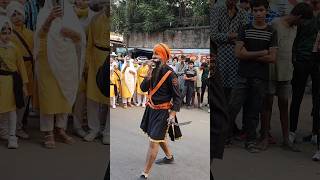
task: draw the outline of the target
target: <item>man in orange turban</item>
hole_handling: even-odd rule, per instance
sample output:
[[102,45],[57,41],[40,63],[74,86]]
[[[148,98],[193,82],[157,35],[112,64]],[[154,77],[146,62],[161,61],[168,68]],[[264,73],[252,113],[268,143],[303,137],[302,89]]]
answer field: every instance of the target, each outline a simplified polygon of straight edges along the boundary
[[150,68],[147,76],[142,82],[140,87],[143,92],[148,92],[148,99],[147,106],[144,113],[140,127],[149,137],[150,140],[146,163],[143,171],[139,179],[147,179],[152,166],[158,153],[159,147],[160,145],[166,156],[162,159],[156,161],[157,164],[171,164],[174,160],[172,153],[169,148],[166,137],[167,131],[172,141],[181,137],[181,132],[178,126],[169,125],[173,122],[177,122],[176,114],[180,109],[181,99],[177,77],[173,69],[166,64],[170,57],[170,50],[167,45],[160,43],[153,48],[153,61],[156,65],[154,69]]

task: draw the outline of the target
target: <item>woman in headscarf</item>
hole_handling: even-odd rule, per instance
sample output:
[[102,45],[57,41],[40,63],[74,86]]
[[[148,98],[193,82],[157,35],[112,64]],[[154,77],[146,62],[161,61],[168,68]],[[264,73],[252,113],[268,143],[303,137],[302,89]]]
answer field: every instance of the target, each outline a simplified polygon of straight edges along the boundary
[[54,4],[57,1],[46,0],[43,8],[40,10],[37,22],[37,29],[35,35],[35,59],[36,71],[39,87],[40,119],[40,128],[43,133],[44,131],[44,146],[47,148],[55,148],[54,125],[54,118],[56,121],[56,135],[63,143],[72,144],[75,140],[66,134],[68,114],[72,113],[72,107],[74,104],[83,70],[85,54],[85,47],[86,41],[85,34],[77,17],[69,1],[64,0],[63,10],[60,5]]
[[77,16],[80,20],[81,24],[85,30],[87,34],[88,31],[88,27],[92,19],[96,13],[89,7],[89,1],[87,0],[75,0],[74,3],[75,4],[74,9],[77,15]]
[[0,38],[0,115],[1,119],[7,119],[8,121],[9,138],[8,139],[8,148],[18,148],[18,140],[16,136],[16,128],[17,118],[16,109],[24,107],[23,97],[23,93],[28,94],[27,90],[25,86],[28,81],[28,77],[27,74],[22,57],[20,54],[19,49],[11,42],[12,30],[13,30],[12,25],[9,19],[4,16],[0,16],[0,31],[1,29]]
[[122,88],[121,86],[122,92],[122,96],[124,108],[131,107],[132,107],[131,101],[135,91],[136,85],[136,69],[134,68],[133,61],[130,57],[126,57],[125,60],[125,61],[122,67],[121,74],[121,82]]
[[150,68],[146,78],[143,81],[141,85],[141,90],[144,92],[148,92],[148,100],[146,109],[144,113],[140,127],[149,137],[150,140],[146,163],[143,171],[139,179],[147,179],[154,161],[157,156],[160,145],[166,156],[162,159],[157,160],[155,164],[170,164],[174,162],[174,158],[172,153],[168,146],[167,138],[166,137],[168,132],[172,141],[181,138],[181,132],[179,127],[172,124],[177,123],[176,112],[180,111],[181,101],[181,97],[179,89],[178,77],[177,76],[173,69],[166,64],[170,57],[170,50],[167,45],[160,43],[153,48],[153,62],[156,64],[154,69]]
[[110,45],[109,41],[110,37],[110,28],[107,22],[109,22],[109,17],[107,8],[106,1],[99,0],[101,1],[90,1],[95,4],[93,4],[94,11],[99,12],[92,19],[91,23],[89,24],[88,35],[88,43],[87,47],[86,60],[87,84],[86,88],[87,96],[87,112],[88,118],[89,134],[83,138],[86,141],[93,141],[99,134],[101,129],[103,129],[102,133],[103,137],[103,144],[108,144],[109,138],[108,139],[109,129],[108,131],[109,125],[108,121],[105,123],[105,127],[101,128],[101,121],[106,122],[104,121],[108,118],[104,118],[107,107],[108,102],[109,104],[109,99],[102,94],[97,86],[96,80],[96,76],[99,69],[104,63],[107,59],[107,56],[110,52]]
[[138,102],[137,106],[140,106],[145,107],[146,105],[147,92],[143,92],[140,87],[140,86],[144,79],[147,75],[149,68],[148,68],[149,66],[147,65],[147,61],[145,61],[142,66],[140,66],[137,72],[137,98]]
[[[22,108],[17,110],[17,133],[16,133],[18,137],[24,139],[28,139],[29,135],[23,130],[23,124],[22,122],[24,117],[25,111],[29,111],[29,106],[31,102],[31,97],[33,97],[34,88],[34,77],[33,79],[34,70],[33,63],[34,65],[33,52],[33,32],[25,27],[24,21],[25,15],[24,6],[20,3],[16,1],[12,1],[7,7],[7,17],[9,17],[13,25],[13,32],[12,41],[20,51],[23,58],[24,62],[27,72],[29,81],[27,85],[28,94],[24,94],[25,106]],[[33,105],[34,107],[34,102]]]
[[8,0],[0,0],[0,15],[5,16],[6,16],[6,8],[10,1]]

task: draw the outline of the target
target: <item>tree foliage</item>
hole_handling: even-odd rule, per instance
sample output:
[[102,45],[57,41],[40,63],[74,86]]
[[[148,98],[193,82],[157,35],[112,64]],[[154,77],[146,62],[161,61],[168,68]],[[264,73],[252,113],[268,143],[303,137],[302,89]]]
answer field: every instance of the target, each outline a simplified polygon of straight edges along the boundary
[[163,31],[165,29],[176,27],[187,26],[191,26],[208,25],[208,21],[206,21],[209,13],[209,0],[114,0],[111,5],[112,25],[112,31],[125,33],[130,31],[149,32]]

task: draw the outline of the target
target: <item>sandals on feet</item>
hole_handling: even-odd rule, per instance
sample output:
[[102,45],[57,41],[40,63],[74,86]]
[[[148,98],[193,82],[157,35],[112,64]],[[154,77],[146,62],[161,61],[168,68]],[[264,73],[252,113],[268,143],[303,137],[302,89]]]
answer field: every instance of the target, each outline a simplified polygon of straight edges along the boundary
[[50,149],[52,149],[56,147],[55,144],[54,134],[52,132],[50,133],[45,135],[44,138],[44,147]]
[[73,138],[66,134],[65,130],[59,129],[57,129],[56,136],[57,136],[57,140],[58,140],[63,143],[70,144],[74,144],[75,142],[75,140]]

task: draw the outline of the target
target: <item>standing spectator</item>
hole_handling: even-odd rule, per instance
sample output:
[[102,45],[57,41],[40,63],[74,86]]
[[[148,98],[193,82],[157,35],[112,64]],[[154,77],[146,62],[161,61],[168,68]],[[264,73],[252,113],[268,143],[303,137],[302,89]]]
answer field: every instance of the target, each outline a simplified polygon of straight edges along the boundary
[[39,11],[40,6],[39,1],[35,0],[26,0],[24,5],[25,7],[25,23],[27,28],[33,31],[36,29],[37,18]]
[[306,85],[309,76],[311,76],[312,82],[312,100],[313,108],[312,112],[313,118],[313,123],[312,134],[308,138],[311,142],[316,143],[319,118],[320,103],[319,99],[320,87],[320,67],[319,56],[313,52],[313,47],[318,33],[320,28],[320,0],[313,0],[312,6],[314,14],[314,18],[307,20],[298,27],[297,34],[293,47],[293,63],[294,71],[293,69],[292,88],[292,100],[290,108],[290,129],[289,138],[292,143],[295,141],[296,137],[295,133],[297,129],[299,116],[300,106],[303,98]]
[[201,65],[200,67],[196,67],[196,74],[197,74],[195,86],[195,92],[197,96],[197,107],[200,108],[201,106],[200,107],[201,101],[201,94],[202,80],[201,82],[203,71],[204,71],[202,67],[201,69]]
[[178,76],[179,88],[181,95],[181,96],[182,102],[185,96],[185,90],[184,75],[185,71],[187,68],[186,61],[185,63],[186,57],[183,55],[181,55],[180,59],[180,63],[179,61],[176,67],[176,72]]
[[236,43],[235,53],[238,59],[240,59],[239,68],[238,72],[240,77],[232,91],[230,99],[230,112],[231,120],[234,121],[242,106],[246,110],[244,113],[247,137],[245,144],[245,148],[252,153],[256,153],[260,151],[256,144],[256,129],[259,122],[259,114],[261,111],[263,102],[264,92],[266,88],[266,84],[268,79],[268,74],[269,70],[268,65],[270,63],[274,63],[276,59],[277,43],[277,35],[275,30],[271,26],[266,23],[265,18],[269,4],[267,0],[256,0],[251,2],[251,7],[254,17],[254,22],[245,26],[240,33],[238,41]]
[[194,62],[190,60],[188,63],[188,67],[185,71],[184,76],[185,83],[186,101],[187,108],[190,109],[192,104],[191,105],[192,99],[192,97],[194,93],[196,77],[197,75],[196,69],[192,66],[194,66]]
[[206,91],[206,89],[208,86],[209,69],[209,68],[207,63],[202,63],[200,69],[202,69],[201,82],[201,102],[200,107],[204,106],[203,105],[204,95]]
[[217,51],[216,64],[218,69],[221,74],[222,81],[225,94],[228,100],[229,99],[231,90],[237,81],[238,77],[237,73],[238,65],[238,61],[234,54],[235,42],[238,36],[240,30],[246,23],[246,15],[244,11],[238,9],[236,5],[239,0],[226,0],[225,6],[216,6],[212,9],[210,17],[210,21],[211,37],[218,47]]
[[[267,14],[265,18],[266,18],[266,22],[270,25],[274,18],[280,17],[280,15],[275,11],[270,8],[270,5],[268,8]],[[249,24],[253,23],[254,19],[254,15],[251,13],[249,16]],[[270,2],[270,0],[266,0],[269,2]]]
[[290,86],[290,82],[292,78],[293,69],[292,60],[292,48],[294,40],[296,36],[297,30],[297,25],[304,19],[309,19],[313,17],[312,8],[308,4],[304,3],[300,3],[291,11],[290,15],[284,16],[280,18],[276,18],[272,23],[273,28],[277,31],[278,41],[278,47],[276,64],[269,64],[269,76],[270,80],[268,86],[268,91],[266,97],[264,101],[264,109],[261,115],[262,149],[267,149],[269,142],[270,124],[272,112],[273,100],[275,94],[278,98],[278,102],[280,113],[280,119],[282,128],[283,140],[283,147],[295,151],[299,150],[291,143],[289,143],[289,130],[288,123],[289,119],[288,106],[289,95],[291,87]]

